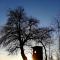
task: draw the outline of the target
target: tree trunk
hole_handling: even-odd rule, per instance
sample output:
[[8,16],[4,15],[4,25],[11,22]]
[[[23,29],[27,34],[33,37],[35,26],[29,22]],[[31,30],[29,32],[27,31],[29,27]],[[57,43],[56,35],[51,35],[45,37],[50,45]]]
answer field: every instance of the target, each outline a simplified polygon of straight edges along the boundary
[[23,60],[27,60],[27,56],[26,58],[23,47],[20,47],[21,51],[21,55],[23,59]]
[[21,55],[23,60],[27,60],[27,56],[26,58],[23,47],[23,41],[21,39],[21,28],[20,23],[20,19],[19,19],[17,27],[17,32],[19,36],[18,35],[18,39],[20,43],[20,45]]
[[42,43],[42,41],[39,42],[43,45],[45,52],[45,60],[47,60],[47,56],[46,49],[45,45]]

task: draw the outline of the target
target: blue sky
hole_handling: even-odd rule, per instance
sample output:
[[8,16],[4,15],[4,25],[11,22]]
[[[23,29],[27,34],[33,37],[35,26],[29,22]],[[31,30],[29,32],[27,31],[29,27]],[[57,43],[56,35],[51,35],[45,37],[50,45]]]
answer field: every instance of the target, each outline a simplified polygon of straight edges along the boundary
[[[0,0],[0,27],[1,25],[5,24],[8,17],[7,17],[7,15],[9,8],[12,8],[13,9],[19,6],[21,6],[24,7],[25,11],[27,13],[28,16],[32,16],[38,19],[41,21],[41,24],[42,26],[47,26],[51,24],[51,21],[53,23],[54,17],[58,14],[60,13],[60,0]],[[11,57],[10,58],[8,57],[8,59],[7,58],[6,56],[3,56],[3,54],[0,54],[0,60],[4,60],[5,59],[5,60],[9,60],[9,59],[12,60]],[[13,60],[17,60],[15,59],[16,57],[15,56]],[[20,57],[20,54],[19,57]],[[29,55],[28,55],[30,57]],[[20,60],[20,58],[19,59]],[[2,55],[2,56],[1,55]],[[2,56],[3,56],[3,57]],[[5,57],[5,58],[4,58]]]
[[15,8],[19,6],[25,7],[24,8],[28,16],[32,16],[40,20],[42,25],[43,26],[47,26],[51,24],[49,23],[53,22],[51,21],[55,19],[54,18],[60,11],[60,0],[0,0],[0,25],[4,25],[2,24],[6,23],[6,21],[8,17],[7,18],[7,13],[9,8]]

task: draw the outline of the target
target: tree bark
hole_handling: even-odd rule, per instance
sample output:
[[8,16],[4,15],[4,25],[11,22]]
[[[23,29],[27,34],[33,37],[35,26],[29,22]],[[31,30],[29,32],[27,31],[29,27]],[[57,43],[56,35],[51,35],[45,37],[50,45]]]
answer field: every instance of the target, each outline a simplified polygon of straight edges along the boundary
[[27,57],[25,55],[23,47],[24,46],[20,47],[21,53],[21,57],[22,55],[23,60],[27,60]]

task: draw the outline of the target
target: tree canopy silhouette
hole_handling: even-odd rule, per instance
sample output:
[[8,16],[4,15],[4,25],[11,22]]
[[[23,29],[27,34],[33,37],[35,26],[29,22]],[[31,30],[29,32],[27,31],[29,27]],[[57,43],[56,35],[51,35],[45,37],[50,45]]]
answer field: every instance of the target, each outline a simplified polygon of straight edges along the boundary
[[[9,11],[8,15],[8,19],[6,24],[3,29],[3,35],[0,39],[0,44],[3,44],[4,47],[8,46],[7,47],[7,52],[8,50],[10,54],[12,54],[18,50],[19,49],[20,49],[22,58],[24,59],[22,60],[27,60],[27,56],[26,58],[24,51],[24,46],[27,42],[28,40],[32,40],[31,39],[36,41],[42,43],[42,44],[44,47],[45,48],[44,43],[43,45],[43,41],[47,42],[46,41],[47,38],[51,38],[50,34],[49,34],[52,30],[53,29],[45,28],[39,28],[38,26],[39,20],[32,18],[27,17],[25,13],[23,8],[21,7],[18,8],[14,9]],[[47,49],[45,49],[45,50],[46,50]]]
[[8,46],[7,50],[8,50],[10,54],[14,52],[15,52],[19,47],[21,51],[21,55],[23,59],[23,60],[27,60],[27,58],[24,53],[24,48],[23,48],[25,44],[27,41],[28,40],[29,40],[32,34],[31,33],[32,27],[36,28],[34,27],[37,25],[38,21],[35,19],[26,17],[25,13],[23,8],[20,7],[13,10],[10,10],[8,14],[8,20],[4,28],[3,29],[4,34],[3,35],[1,39],[0,40],[0,44],[3,44],[4,47]]

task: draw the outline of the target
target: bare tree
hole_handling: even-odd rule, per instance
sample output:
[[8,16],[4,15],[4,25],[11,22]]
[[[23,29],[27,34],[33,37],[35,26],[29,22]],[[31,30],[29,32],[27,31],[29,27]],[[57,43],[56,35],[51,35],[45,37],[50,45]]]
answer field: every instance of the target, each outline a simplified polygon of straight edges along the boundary
[[56,30],[57,28],[56,32],[57,30],[58,36],[57,34],[58,38],[58,54],[59,52],[58,58],[59,56],[58,60],[60,59],[60,14],[56,19],[57,26]]
[[[55,17],[53,21],[54,21],[53,27],[54,26],[55,33],[54,31],[55,35],[54,36],[56,35],[57,38],[55,38],[57,41],[59,43],[57,45],[58,46],[58,49],[57,49],[58,50],[56,54],[58,57],[57,58],[58,58],[58,60],[59,60],[60,57],[60,13]],[[56,42],[55,42],[56,43]],[[57,54],[58,54],[58,55]]]
[[58,32],[59,44],[59,54],[60,52],[60,22],[58,18],[57,22],[57,26]]
[[7,51],[9,51],[10,54],[17,51],[17,50],[19,47],[21,51],[21,55],[23,59],[23,60],[27,60],[27,56],[26,58],[24,51],[24,46],[28,39],[29,40],[31,36],[31,28],[36,26],[38,22],[36,19],[31,18],[27,18],[25,14],[24,9],[20,7],[21,8],[13,9],[15,10],[10,10],[8,14],[8,20],[4,28],[3,29],[3,33],[4,33],[0,40],[0,44],[4,44],[3,45],[5,48],[7,45],[7,48],[8,46]]
[[51,37],[51,33],[49,33],[55,30],[53,28],[43,27],[42,28],[34,29],[33,33],[33,37],[34,39],[37,43],[41,43],[44,48],[45,52],[45,60],[47,60],[47,54],[46,45],[49,45],[47,44],[52,43]]
[[38,20],[33,18],[28,18],[25,13],[23,8],[19,7],[21,8],[17,8],[13,10],[10,10],[8,14],[8,18],[7,22],[2,31],[3,33],[3,35],[0,39],[0,46],[2,43],[5,48],[7,45],[7,52],[8,50],[10,54],[12,54],[18,50],[19,48],[21,51],[21,55],[23,59],[23,60],[27,60],[27,56],[26,58],[24,51],[24,46],[27,42],[27,41],[32,39],[33,40],[34,40],[39,43],[40,42],[43,46],[45,50],[46,58],[45,60],[47,60],[47,57],[46,48],[43,42],[47,42],[45,41],[49,38],[51,38],[50,33],[48,33],[52,31],[52,29],[46,28],[38,28]]

